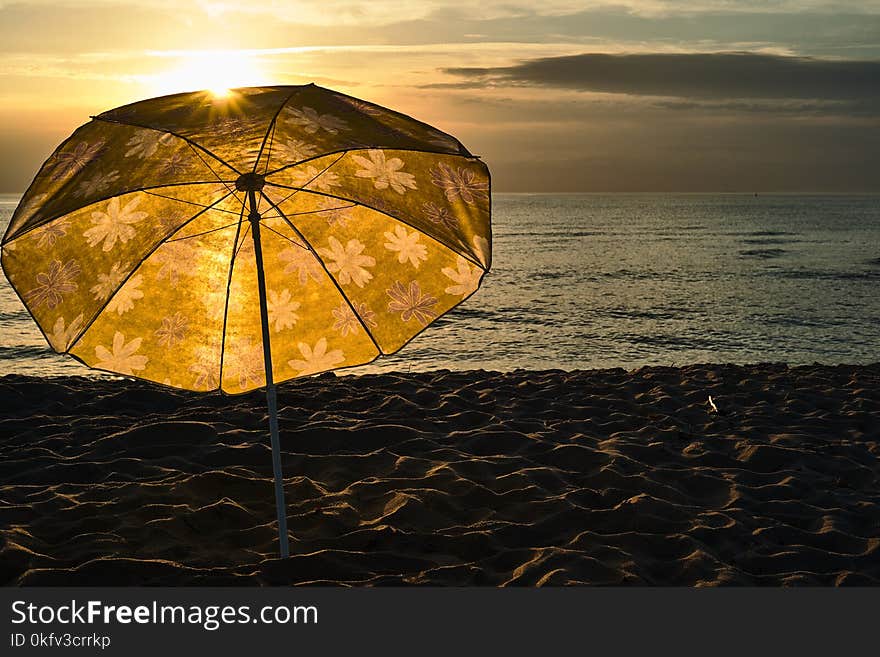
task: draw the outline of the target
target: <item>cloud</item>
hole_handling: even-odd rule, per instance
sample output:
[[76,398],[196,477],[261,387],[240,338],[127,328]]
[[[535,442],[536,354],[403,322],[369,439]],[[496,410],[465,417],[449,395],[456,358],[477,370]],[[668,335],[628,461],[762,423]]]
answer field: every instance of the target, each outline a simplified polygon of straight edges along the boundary
[[879,55],[880,3],[854,0],[831,2],[820,0],[729,1],[725,0],[617,0],[590,4],[569,0],[549,0],[538,7],[506,0],[489,0],[468,6],[457,0],[378,0],[368,3],[334,0],[317,3],[263,0],[244,3],[227,0],[202,0],[188,3],[177,0],[32,0],[8,3],[0,0],[0,52],[76,52],[80,50],[279,47],[311,45],[471,43],[475,41],[578,44],[582,50],[608,51],[600,43],[628,43],[632,50],[662,51],[668,48],[723,50],[774,48],[821,56],[875,57]]
[[515,65],[489,68],[467,67],[445,68],[445,72],[461,79],[464,86],[471,86],[476,82],[497,86],[538,86],[620,94],[702,99],[811,99],[876,103],[880,98],[880,61],[864,60],[834,60],[737,52],[675,54],[662,53],[642,54],[606,54],[592,53],[527,60]]

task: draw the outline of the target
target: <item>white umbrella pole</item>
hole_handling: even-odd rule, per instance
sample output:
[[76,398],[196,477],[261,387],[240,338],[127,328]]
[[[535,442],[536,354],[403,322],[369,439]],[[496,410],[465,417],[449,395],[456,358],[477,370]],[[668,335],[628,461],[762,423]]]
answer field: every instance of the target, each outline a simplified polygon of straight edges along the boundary
[[251,223],[258,281],[266,387],[274,476],[280,554],[283,559],[289,557],[289,545],[281,463],[276,391],[273,378],[265,279],[260,234],[260,215],[257,208],[255,190],[251,188],[248,192],[250,205],[249,219]]

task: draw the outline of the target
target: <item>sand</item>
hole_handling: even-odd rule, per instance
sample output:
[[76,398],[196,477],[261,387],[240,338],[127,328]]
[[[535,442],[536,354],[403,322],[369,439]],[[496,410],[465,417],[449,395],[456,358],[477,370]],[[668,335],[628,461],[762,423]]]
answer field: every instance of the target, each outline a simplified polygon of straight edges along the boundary
[[0,582],[10,585],[238,585],[319,584],[350,585],[879,585],[880,577],[880,366],[709,365],[592,371],[441,372],[338,377],[331,374],[284,384],[278,389],[292,559],[276,559],[274,496],[264,397],[258,393],[237,397],[177,392],[130,380],[0,377]]

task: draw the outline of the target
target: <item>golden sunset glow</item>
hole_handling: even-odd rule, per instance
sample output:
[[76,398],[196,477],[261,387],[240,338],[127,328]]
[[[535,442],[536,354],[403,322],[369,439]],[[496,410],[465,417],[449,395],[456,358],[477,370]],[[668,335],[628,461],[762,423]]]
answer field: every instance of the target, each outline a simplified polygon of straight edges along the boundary
[[876,93],[880,48],[864,35],[880,30],[880,12],[864,3],[824,0],[777,3],[677,2],[670,0],[632,0],[595,4],[550,0],[527,10],[501,0],[471,4],[441,0],[423,2],[326,0],[320,3],[255,0],[245,3],[150,0],[26,0],[0,4],[0,152],[0,192],[21,193],[57,143],[93,114],[150,97],[206,89],[221,97],[232,87],[315,84],[390,107],[453,134],[492,165],[495,190],[516,192],[854,190],[877,190],[876,155],[880,150]]
[[183,57],[176,66],[158,74],[147,77],[147,83],[152,94],[156,96],[200,90],[207,90],[217,97],[227,97],[231,89],[239,87],[256,86],[269,83],[268,77],[260,67],[255,57],[247,53],[225,50],[194,52]]
[[[638,588],[880,587],[880,0],[479,0],[0,0],[0,584],[13,592],[10,647],[81,647],[175,654],[194,644],[207,657],[266,650],[382,653],[521,653],[556,644],[652,654],[664,638],[713,648],[737,640],[752,651],[775,632],[788,647],[873,644],[864,601],[820,607],[810,600],[766,610],[745,601],[660,606],[654,593],[636,619]],[[311,589],[388,588],[481,590],[473,606],[400,598],[343,606]],[[154,606],[104,603],[78,591],[148,587]],[[592,587],[627,591],[627,609],[570,597]],[[538,589],[531,607],[481,595],[490,588]],[[555,608],[546,596],[567,591]]]

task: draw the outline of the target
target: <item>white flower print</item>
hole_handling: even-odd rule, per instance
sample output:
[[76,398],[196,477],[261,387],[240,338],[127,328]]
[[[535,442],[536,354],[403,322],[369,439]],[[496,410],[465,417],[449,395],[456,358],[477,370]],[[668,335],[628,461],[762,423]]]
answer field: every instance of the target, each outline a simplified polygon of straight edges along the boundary
[[127,273],[127,266],[119,262],[115,262],[108,273],[102,273],[98,274],[98,282],[90,288],[95,300],[99,301],[103,301],[110,297],[119,287],[122,283]]
[[150,129],[141,129],[127,141],[128,150],[124,153],[126,157],[136,156],[140,159],[148,158],[154,155],[160,146],[166,146],[172,142],[173,138],[172,134]]
[[134,371],[145,369],[148,360],[146,356],[136,354],[142,343],[142,338],[138,337],[126,343],[124,334],[116,330],[110,350],[100,345],[95,347],[95,355],[98,360],[93,366],[97,368],[116,372],[126,375],[133,375]]
[[147,217],[147,212],[135,211],[141,199],[138,195],[123,206],[119,197],[114,197],[108,204],[105,211],[92,212],[91,217],[93,227],[87,230],[82,234],[92,248],[103,241],[102,250],[106,252],[111,250],[117,241],[123,244],[136,234],[136,230],[132,225]]
[[361,168],[354,173],[357,177],[373,179],[374,187],[380,190],[386,189],[390,186],[394,191],[401,195],[405,193],[406,189],[417,189],[415,178],[412,174],[400,170],[404,167],[404,161],[397,157],[386,159],[384,151],[376,149],[368,150],[369,159],[356,155],[352,158]]
[[229,117],[227,118],[219,118],[213,123],[213,127],[216,133],[223,134],[227,137],[232,138],[240,138],[245,136],[252,127],[252,121],[245,117]]
[[218,376],[220,356],[220,351],[218,345],[201,345],[195,349],[194,357],[196,361],[188,369],[190,373],[194,375],[192,387],[201,390],[209,390],[218,388]]
[[299,319],[299,315],[295,311],[299,309],[301,304],[291,299],[291,292],[287,289],[283,289],[279,294],[274,290],[268,290],[267,306],[269,323],[274,323],[275,331],[278,332],[284,329],[293,327]]
[[297,187],[301,187],[313,190],[324,191],[329,191],[340,184],[338,175],[334,172],[327,170],[323,171],[313,166],[309,165],[302,168],[298,168],[289,172],[290,176],[290,185]]
[[74,196],[79,197],[91,197],[102,193],[106,191],[112,183],[116,182],[119,178],[119,174],[118,170],[113,170],[108,172],[96,172],[86,178],[79,184],[74,192]]
[[482,178],[481,174],[472,169],[461,167],[454,167],[440,161],[436,166],[431,168],[430,173],[433,184],[443,190],[448,200],[453,201],[460,199],[467,204],[473,205],[488,198],[488,192],[489,188],[488,181]]
[[163,318],[161,327],[154,332],[157,338],[158,343],[167,348],[172,347],[183,342],[186,336],[186,332],[188,328],[188,322],[186,318],[182,313],[178,311],[171,315]]
[[36,287],[26,292],[25,296],[34,307],[38,308],[44,305],[51,309],[55,308],[63,302],[63,295],[74,292],[79,288],[75,280],[82,271],[75,259],[63,263],[59,260],[52,260],[46,272],[39,272],[36,276]]
[[286,120],[289,123],[301,127],[309,134],[314,134],[321,130],[325,131],[331,134],[337,134],[339,130],[349,130],[348,126],[345,121],[335,116],[328,114],[320,114],[311,107],[304,107],[301,109],[290,107],[286,107],[284,111],[287,116]]
[[83,324],[83,313],[79,313],[67,326],[64,317],[59,316],[54,323],[52,332],[48,334],[50,343],[56,351],[61,351],[66,350],[72,340],[78,333]]
[[419,240],[420,236],[417,231],[409,232],[402,225],[395,225],[393,232],[385,232],[384,236],[388,240],[384,245],[386,249],[397,252],[398,262],[402,264],[408,261],[418,270],[420,263],[427,259],[427,249],[425,245],[421,244]]
[[133,308],[135,301],[144,297],[144,292],[138,288],[143,282],[143,278],[139,273],[129,278],[126,282],[115,294],[107,305],[107,311],[111,312],[115,312],[120,316]]
[[321,337],[312,348],[307,343],[298,342],[298,347],[304,359],[296,359],[288,361],[288,366],[297,371],[300,376],[312,374],[332,369],[345,361],[344,353],[338,349],[327,351],[328,344],[326,338]]
[[278,255],[279,259],[287,263],[284,269],[284,273],[288,274],[297,273],[299,282],[302,285],[306,284],[310,278],[319,282],[323,270],[320,263],[314,254],[309,249],[293,246],[280,251]]
[[180,227],[182,223],[186,221],[186,217],[182,217],[173,213],[169,210],[165,210],[162,215],[154,216],[154,224],[158,230],[160,235],[165,236],[170,236]]
[[361,322],[368,327],[376,327],[375,312],[369,309],[365,303],[361,302],[351,302],[357,312],[357,316],[348,303],[343,303],[332,311],[335,321],[332,328],[337,331],[344,337],[357,331],[361,326]]
[[243,337],[230,349],[228,344],[224,356],[224,367],[237,381],[240,389],[245,389],[251,385],[257,387],[265,382],[262,341],[251,342],[250,337]]
[[343,204],[344,202],[334,198],[322,197],[318,200],[318,207],[323,208],[316,213],[325,219],[329,226],[345,227],[351,217],[351,211],[355,204]]
[[198,255],[196,245],[190,244],[195,240],[189,239],[166,242],[154,253],[153,260],[161,266],[156,273],[156,277],[159,281],[167,278],[170,284],[176,286],[179,281],[181,274],[188,275],[193,271]]
[[53,247],[59,238],[65,236],[70,223],[69,219],[58,219],[36,230],[32,233],[34,239],[36,239],[38,248]]
[[375,266],[376,262],[372,256],[361,254],[366,246],[356,239],[350,239],[344,247],[335,237],[330,236],[328,242],[329,248],[318,249],[318,253],[325,258],[327,269],[332,273],[336,273],[340,284],[346,285],[352,282],[359,287],[363,287],[365,283],[374,277],[366,268]]
[[203,286],[199,298],[205,309],[205,313],[207,317],[214,320],[218,320],[222,319],[226,311],[227,289],[228,279],[226,275],[207,275],[201,279]]
[[190,373],[194,375],[192,386],[198,390],[209,390],[217,388],[217,376],[212,366],[205,363],[194,363],[188,368]]
[[446,294],[465,297],[477,289],[483,271],[478,267],[473,266],[464,258],[460,256],[457,259],[457,270],[447,266],[440,271],[455,283],[445,289]]
[[387,112],[380,107],[367,102],[352,98],[345,98],[344,100],[355,110],[361,113],[371,116],[381,116]]
[[286,141],[276,144],[275,149],[278,155],[278,159],[288,163],[298,162],[312,157],[317,154],[317,149],[312,145],[304,141],[295,139],[287,139]]

